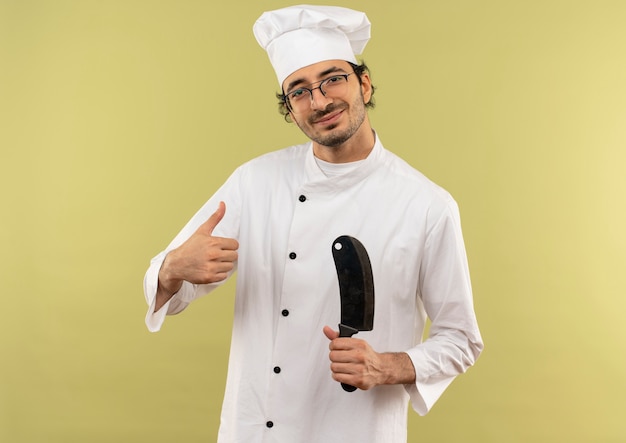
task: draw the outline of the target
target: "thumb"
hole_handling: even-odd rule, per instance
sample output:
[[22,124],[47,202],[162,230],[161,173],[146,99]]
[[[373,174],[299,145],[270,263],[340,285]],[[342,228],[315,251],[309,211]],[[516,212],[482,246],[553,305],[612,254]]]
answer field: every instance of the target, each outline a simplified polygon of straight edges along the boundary
[[333,340],[339,337],[339,333],[328,326],[324,326],[323,331],[325,335],[329,340]]
[[201,227],[201,229],[208,231],[209,234],[211,234],[215,228],[223,218],[225,214],[226,206],[225,208],[225,203],[221,201],[217,209]]

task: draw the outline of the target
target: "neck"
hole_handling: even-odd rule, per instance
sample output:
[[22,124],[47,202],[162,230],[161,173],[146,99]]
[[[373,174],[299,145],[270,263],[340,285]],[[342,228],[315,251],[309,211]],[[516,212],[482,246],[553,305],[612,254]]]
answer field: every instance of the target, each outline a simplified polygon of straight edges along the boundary
[[340,145],[336,146],[325,146],[313,141],[313,152],[316,157],[324,161],[332,163],[345,163],[357,161],[365,159],[373,149],[375,142],[375,136],[367,117],[366,117],[359,129],[353,136]]

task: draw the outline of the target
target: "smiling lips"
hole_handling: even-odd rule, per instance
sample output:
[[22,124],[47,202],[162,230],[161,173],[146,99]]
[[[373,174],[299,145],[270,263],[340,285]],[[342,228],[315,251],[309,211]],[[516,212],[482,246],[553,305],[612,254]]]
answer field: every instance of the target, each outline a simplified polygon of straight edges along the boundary
[[328,114],[320,119],[319,120],[315,120],[313,123],[317,125],[326,125],[330,124],[335,123],[343,112],[343,110],[336,111],[338,112]]

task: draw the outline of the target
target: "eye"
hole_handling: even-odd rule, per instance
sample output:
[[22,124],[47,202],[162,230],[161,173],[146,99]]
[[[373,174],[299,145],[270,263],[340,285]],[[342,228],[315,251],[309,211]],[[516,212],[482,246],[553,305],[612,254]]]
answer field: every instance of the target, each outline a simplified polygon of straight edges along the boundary
[[328,77],[330,78],[326,79],[326,83],[329,84],[340,82],[344,80],[344,77],[340,75],[335,75],[337,76]]
[[288,94],[290,100],[296,100],[300,99],[304,97],[307,91],[305,89],[301,88],[300,88],[293,91]]

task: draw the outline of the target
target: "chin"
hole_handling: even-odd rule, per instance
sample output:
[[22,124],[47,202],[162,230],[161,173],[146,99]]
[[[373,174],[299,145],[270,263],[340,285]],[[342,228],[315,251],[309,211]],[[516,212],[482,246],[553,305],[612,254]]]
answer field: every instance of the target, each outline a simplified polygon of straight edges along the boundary
[[330,135],[323,137],[317,137],[312,140],[321,145],[333,148],[337,148],[344,144],[345,142],[349,140],[352,134],[333,134],[335,135]]

